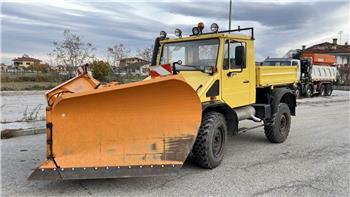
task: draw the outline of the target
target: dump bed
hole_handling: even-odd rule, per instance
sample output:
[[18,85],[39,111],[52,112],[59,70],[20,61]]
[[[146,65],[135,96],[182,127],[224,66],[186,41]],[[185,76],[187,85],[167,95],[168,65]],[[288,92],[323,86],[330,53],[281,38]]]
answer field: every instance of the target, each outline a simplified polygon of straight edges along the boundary
[[297,73],[297,66],[267,66],[261,65],[263,66],[256,66],[256,85],[257,87],[278,86],[290,85],[294,84],[298,82]]
[[312,74],[311,74],[313,82],[314,81],[336,81],[337,70],[336,67],[326,66],[321,66],[313,65],[312,68]]

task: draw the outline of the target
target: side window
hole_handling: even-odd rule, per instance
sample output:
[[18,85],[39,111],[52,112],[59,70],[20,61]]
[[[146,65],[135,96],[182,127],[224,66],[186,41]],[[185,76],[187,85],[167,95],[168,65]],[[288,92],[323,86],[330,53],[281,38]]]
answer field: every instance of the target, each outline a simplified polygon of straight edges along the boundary
[[[224,52],[224,56],[223,69],[226,70],[230,68],[231,69],[240,69],[241,67],[241,65],[237,65],[237,61],[235,59],[236,51],[237,47],[241,47],[240,46],[244,47],[244,51],[246,51],[246,44],[243,42],[239,42],[232,40],[230,42],[226,40]],[[246,68],[246,63],[244,60],[243,64],[243,68]]]
[[298,64],[298,62],[296,61],[292,61],[292,66],[297,66]]

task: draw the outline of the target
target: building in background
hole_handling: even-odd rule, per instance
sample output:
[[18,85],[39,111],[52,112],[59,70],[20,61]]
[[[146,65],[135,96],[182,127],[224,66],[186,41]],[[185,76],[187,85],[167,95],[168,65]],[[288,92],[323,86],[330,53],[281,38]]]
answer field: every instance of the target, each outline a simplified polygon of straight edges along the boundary
[[118,65],[119,67],[123,67],[133,64],[139,63],[143,63],[147,62],[147,61],[137,57],[132,57],[128,58],[124,58],[118,61]]
[[148,76],[149,74],[148,69],[150,65],[150,63],[146,61],[144,61],[142,62],[135,63],[131,64],[126,65],[128,66],[118,67],[115,71],[114,69],[114,73],[122,75],[131,75]]
[[128,66],[133,64],[140,63],[144,63],[149,61],[147,61],[137,57],[131,57],[129,58],[125,58],[118,60],[117,61],[115,65],[116,66],[111,66],[113,71],[117,71],[119,68]]
[[9,65],[8,65],[1,63],[0,68],[1,68],[1,72],[23,72],[24,70],[23,68],[19,66]]
[[150,62],[147,61],[137,57],[133,57],[129,58],[124,58],[119,60],[118,59],[117,66],[112,66],[112,71],[117,74],[124,75],[136,75],[145,76],[149,75],[148,71],[149,65],[150,67]]
[[13,61],[13,65],[16,67],[21,67],[25,69],[31,67],[32,65],[32,67],[36,65],[40,64],[41,60],[34,58],[28,56],[28,55],[25,54],[21,57],[19,57],[12,60]]
[[318,44],[312,46],[307,48],[304,45],[303,47],[304,51],[302,52],[313,54],[311,53],[325,54],[334,55],[336,58],[336,65],[341,66],[347,65],[350,64],[350,45],[346,42],[342,45],[337,43],[337,38],[334,38],[332,42],[326,42]]

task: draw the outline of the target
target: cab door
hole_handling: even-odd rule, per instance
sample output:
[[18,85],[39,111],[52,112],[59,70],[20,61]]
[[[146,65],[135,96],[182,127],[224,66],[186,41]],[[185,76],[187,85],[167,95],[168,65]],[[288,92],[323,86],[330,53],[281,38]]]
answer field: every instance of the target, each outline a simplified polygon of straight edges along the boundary
[[[231,107],[233,108],[248,105],[250,104],[250,83],[254,83],[250,81],[250,74],[249,70],[246,65],[247,63],[247,57],[246,53],[247,51],[245,42],[243,42],[232,40],[226,40],[224,48],[224,58],[222,67],[223,71],[222,70],[221,91],[222,99]],[[240,54],[244,56],[241,58],[237,57]]]

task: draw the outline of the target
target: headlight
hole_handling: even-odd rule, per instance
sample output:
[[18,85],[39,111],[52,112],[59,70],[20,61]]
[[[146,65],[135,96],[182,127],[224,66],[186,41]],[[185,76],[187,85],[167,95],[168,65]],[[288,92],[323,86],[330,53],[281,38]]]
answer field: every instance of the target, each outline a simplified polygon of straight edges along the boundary
[[160,37],[161,39],[165,39],[167,35],[168,34],[164,31],[161,31],[160,33]]
[[175,35],[180,38],[182,37],[182,31],[181,30],[177,28],[176,30],[175,28]]
[[210,26],[212,32],[218,32],[219,27],[218,26],[216,23],[211,24],[211,28]]
[[200,29],[197,27],[193,27],[192,30],[193,35],[199,35],[200,33]]

